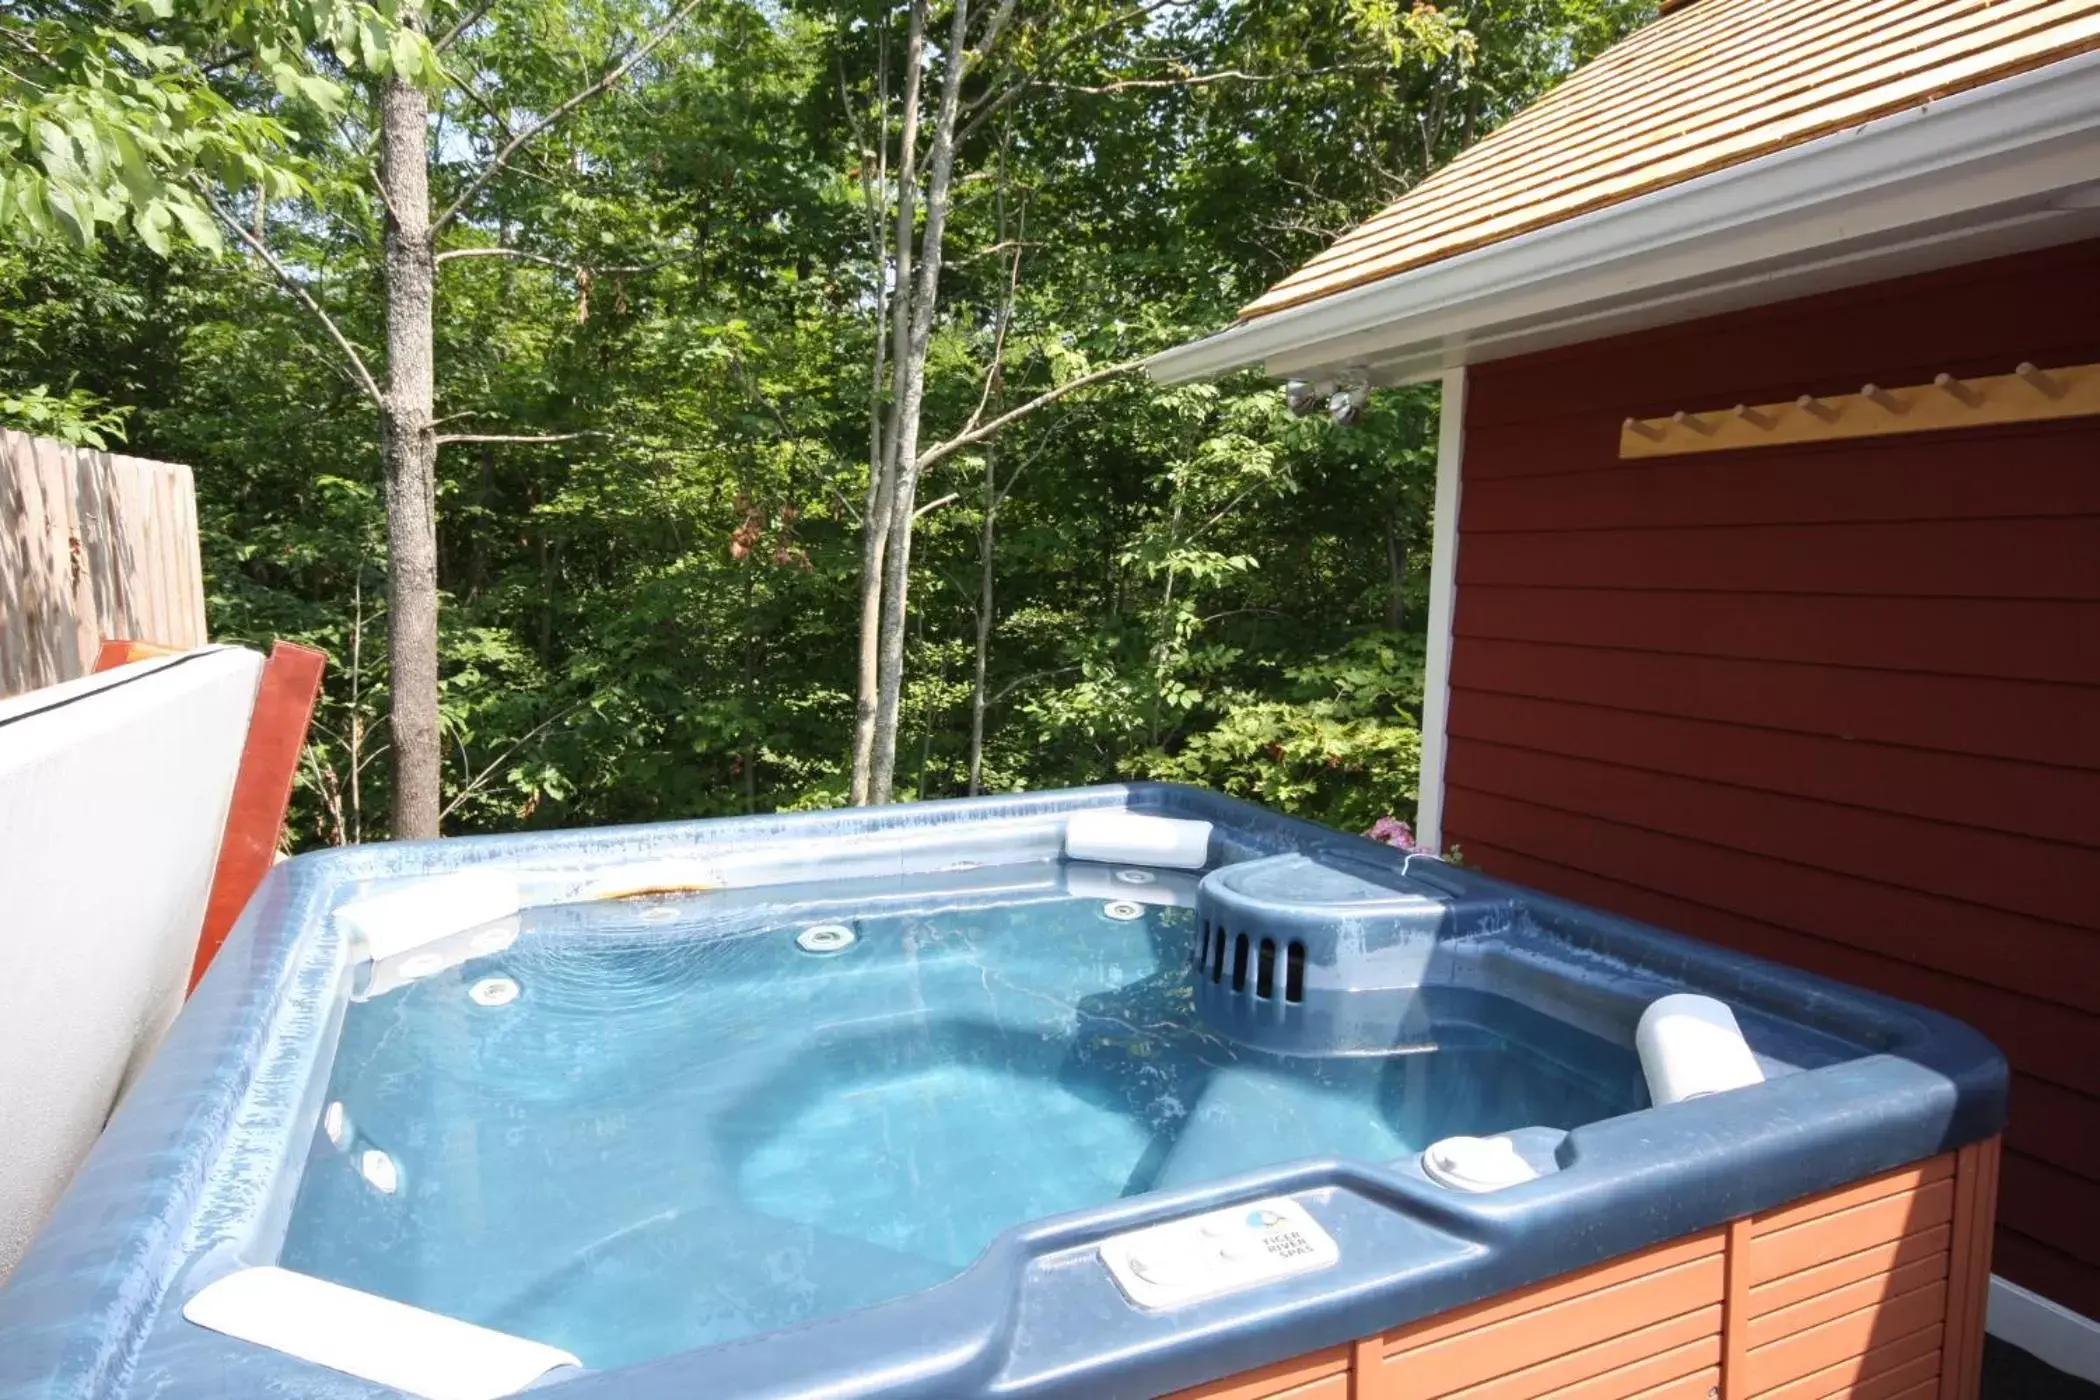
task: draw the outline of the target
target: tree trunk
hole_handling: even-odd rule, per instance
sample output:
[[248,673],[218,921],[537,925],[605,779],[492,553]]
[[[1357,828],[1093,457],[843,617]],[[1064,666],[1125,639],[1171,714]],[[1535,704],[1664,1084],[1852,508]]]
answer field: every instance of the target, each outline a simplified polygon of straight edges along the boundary
[[1386,539],[1390,583],[1386,614],[1386,626],[1397,633],[1405,627],[1405,595],[1408,567],[1408,544],[1398,513],[1388,517]]
[[[896,411],[884,414],[881,394],[885,357],[883,336],[888,334],[897,401],[902,399],[910,337],[913,234],[916,217],[917,141],[924,52],[925,0],[917,0],[911,8],[906,49],[902,123],[897,158],[897,209],[889,257],[881,256],[881,219],[871,216],[870,231],[876,242],[878,282],[885,267],[894,267],[895,286],[890,293],[890,326],[885,330],[878,319],[870,402],[870,478],[865,516],[854,749],[849,800],[856,806],[889,800],[886,781],[880,797],[874,791],[874,762],[881,677],[881,638],[886,554],[897,469]],[[878,131],[878,145],[886,146],[886,133]],[[878,311],[883,292],[878,285]]]
[[980,793],[987,705],[988,654],[994,616],[996,518],[1001,499],[996,486],[995,451],[987,447],[985,468],[985,505],[980,536],[980,592],[975,622],[974,669],[968,778],[968,794],[974,796]]
[[[925,221],[915,278],[911,287],[909,341],[897,365],[899,390],[891,414],[890,451],[894,474],[888,535],[884,550],[882,611],[878,657],[879,681],[868,789],[870,803],[890,802],[894,778],[911,547],[919,471],[918,444],[925,383],[925,367],[938,293],[944,235],[956,151],[955,140],[963,72],[966,63],[970,0],[955,0],[939,106],[930,145]],[[924,12],[925,0],[914,5],[915,15]],[[900,239],[900,249],[910,246],[908,236]],[[896,295],[906,298],[902,280]],[[907,173],[900,168],[900,187]]]
[[433,293],[435,268],[430,227],[427,142],[428,100],[420,88],[389,78],[381,97],[382,162],[389,208],[385,224],[384,269],[386,299],[387,381],[382,411],[388,521],[390,696],[394,773],[392,835],[397,839],[432,838],[439,834],[441,751],[438,697],[438,592],[435,490]]
[[1175,637],[1175,623],[1172,610],[1176,581],[1175,552],[1180,544],[1179,529],[1182,518],[1182,500],[1178,486],[1174,490],[1169,524],[1168,561],[1161,605],[1162,631],[1154,653],[1154,673],[1148,704],[1147,743],[1155,746],[1159,742],[1161,697],[1167,666],[1171,659]]

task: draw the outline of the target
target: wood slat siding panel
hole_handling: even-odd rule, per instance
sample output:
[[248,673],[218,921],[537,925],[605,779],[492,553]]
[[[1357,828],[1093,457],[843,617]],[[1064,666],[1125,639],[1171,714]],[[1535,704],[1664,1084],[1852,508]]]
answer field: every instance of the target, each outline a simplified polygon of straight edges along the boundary
[[1945,1282],[1937,1282],[1790,1335],[1749,1351],[1751,1396],[1761,1395],[1815,1372],[1870,1351],[1882,1343],[1941,1326],[1948,1292]]
[[[1444,1397],[1439,1400],[1596,1400],[1619,1400],[1655,1390],[1689,1374],[1713,1372],[1721,1362],[1720,1311],[1707,1309],[1604,1343]],[[1673,1346],[1667,1344],[1678,1336],[1692,1339]]]
[[1949,1179],[1890,1197],[1875,1200],[1758,1237],[1752,1246],[1750,1275],[1754,1310],[1763,1305],[1755,1301],[1759,1287],[1778,1286],[1793,1276],[1861,1251],[1891,1245],[1950,1224],[1954,1216],[1954,1185]]
[[[1717,1367],[1669,1382],[1626,1398],[1626,1400],[1710,1400],[1718,1391],[1721,1373]],[[1558,1396],[1550,1400],[1559,1400]]]
[[1853,1212],[1859,1208],[1922,1192],[1954,1177],[1957,1163],[1951,1154],[1943,1154],[1924,1162],[1898,1169],[1756,1216],[1752,1224],[1754,1238],[1780,1235],[1810,1223]]
[[1542,751],[1661,773],[2014,835],[2029,835],[2100,849],[2100,772],[1739,725],[1483,691],[1469,691],[1451,707],[1451,739],[1502,742],[1519,735]]
[[2100,420],[1626,463],[1615,456],[1622,417],[1961,374],[2100,359],[2100,242],[2091,242],[1491,364],[1470,371],[1445,818],[1446,838],[1486,871],[1930,1005],[1975,1024],[2012,1059],[2015,1101],[2002,1171],[2010,1182],[1995,1244],[2008,1276],[2091,1315],[2100,1305],[2100,944],[2095,857],[2100,841]]
[[1847,1358],[1797,1380],[1763,1393],[1756,1400],[1829,1400],[1840,1395],[1852,1400],[1873,1396],[1895,1397],[1919,1388],[1928,1395],[1938,1388],[1944,1358],[1941,1349],[1943,1328],[1936,1325],[1911,1335],[1882,1344],[1858,1356]]
[[[1548,1380],[1544,1386],[1535,1384],[1530,1394],[1628,1364],[1646,1352],[1670,1350],[1706,1335],[1720,1334],[1723,1263],[1719,1252],[1671,1267],[1654,1269],[1639,1276],[1425,1343],[1401,1334],[1389,1351],[1379,1393],[1393,1400],[1433,1400],[1537,1367]],[[1521,1386],[1494,1388],[1497,1400],[1526,1393]],[[1600,1345],[1591,1345],[1598,1338],[1612,1339]]]
[[1979,1357],[1997,1143],[1993,1139],[1637,1253],[1319,1353],[1180,1393],[1174,1400],[1685,1400],[1748,1400],[1755,1394],[1801,1400],[1938,1394],[1938,1400],[1973,1400],[1973,1368],[1960,1369],[1960,1356]]
[[1172,1400],[1262,1400],[1289,1395],[1305,1387],[1324,1384],[1331,1378],[1340,1380],[1346,1388],[1352,1360],[1351,1348],[1343,1346],[1312,1353],[1176,1393]]
[[1467,1354],[1466,1361],[1498,1368],[1490,1379],[1452,1389],[1444,1377],[1466,1372],[1450,1368],[1455,1358],[1406,1354],[1387,1362],[1388,1377],[1381,1392],[1402,1400],[1532,1400],[1545,1395],[1583,1396],[1587,1400],[1615,1400],[1698,1369],[1716,1366],[1721,1356],[1721,1309],[1718,1303],[1588,1346],[1567,1346],[1569,1339],[1596,1335],[1577,1323],[1555,1340],[1563,1349],[1543,1361],[1506,1371],[1484,1351]]
[[[1709,1231],[1542,1283],[1515,1296],[1491,1298],[1414,1323],[1388,1336],[1386,1349],[1393,1353],[1427,1346],[1568,1301],[1577,1300],[1624,1283],[1643,1279],[1657,1272],[1721,1256],[1725,1237],[1723,1231]],[[1694,1299],[1688,1307],[1719,1300],[1718,1294],[1711,1300]]]
[[188,649],[206,641],[203,591],[192,478],[188,467],[81,449],[0,429],[0,695],[14,694],[87,674],[102,640],[119,637]]
[[1833,6],[1814,0],[1704,0],[1640,30],[1268,291],[1241,313],[1250,319],[1531,230],[2049,62],[2100,44],[2100,11],[2088,0],[1961,0],[1886,0]]
[[1754,1320],[1771,1311],[1784,1308],[1866,1278],[1898,1270],[1923,1259],[1947,1254],[1951,1244],[1952,1222],[1929,1227],[1849,1254],[1810,1263],[1751,1288],[1744,1312]]
[[1881,1302],[1885,1298],[1901,1296],[1926,1286],[1946,1282],[1949,1269],[1948,1253],[1944,1249],[1883,1275],[1864,1279],[1812,1297],[1752,1320],[1748,1328],[1750,1345],[1753,1349]]

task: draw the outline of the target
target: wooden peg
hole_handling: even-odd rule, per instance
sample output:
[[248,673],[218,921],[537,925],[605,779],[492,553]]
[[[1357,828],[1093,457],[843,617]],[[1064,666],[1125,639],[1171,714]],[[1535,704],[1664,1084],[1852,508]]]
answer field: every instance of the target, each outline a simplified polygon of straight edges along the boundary
[[1796,406],[1805,412],[1826,422],[1836,421],[1838,414],[1830,405],[1808,394],[1803,394],[1796,401]]
[[1694,414],[1679,410],[1672,415],[1671,421],[1677,425],[1700,433],[1709,435],[1715,430],[1714,425]]
[[1644,420],[1628,417],[1623,421],[1622,429],[1652,441],[1661,439],[1664,435],[1662,430]]
[[1774,420],[1759,409],[1738,403],[1732,411],[1735,415],[1753,426],[1762,429],[1770,429],[1774,424]]
[[1934,385],[1965,405],[1971,407],[1980,406],[1983,401],[1982,395],[1964,381],[1944,372],[1936,374],[1933,381]]
[[2031,362],[2021,362],[2016,368],[2015,373],[2033,388],[2051,398],[2061,397],[2065,386]]
[[1868,383],[1861,389],[1861,396],[1886,411],[1892,413],[1903,413],[1907,406],[1893,394],[1873,383]]

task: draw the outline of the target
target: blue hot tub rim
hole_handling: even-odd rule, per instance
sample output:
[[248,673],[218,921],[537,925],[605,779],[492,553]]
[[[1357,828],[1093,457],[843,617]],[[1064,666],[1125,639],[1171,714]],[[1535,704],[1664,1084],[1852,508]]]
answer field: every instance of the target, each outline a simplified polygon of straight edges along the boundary
[[[1293,852],[1398,873],[1462,902],[1507,906],[1523,915],[1519,939],[1591,980],[1698,990],[1861,1046],[1867,1053],[1749,1089],[1588,1124],[1557,1144],[1558,1170],[1505,1193],[1464,1197],[1434,1186],[1408,1165],[1313,1159],[1030,1223],[1005,1232],[960,1276],[918,1294],[790,1329],[605,1372],[570,1373],[558,1387],[576,1399],[681,1395],[929,1397],[1153,1395],[1353,1339],[1687,1234],[1993,1136],[2005,1122],[2007,1069],[1997,1050],[1966,1025],[1927,1010],[1195,788],[1138,783],[884,807],[372,846],[312,853],[281,865],[266,880],[163,1046],[132,1090],[0,1296],[0,1397],[222,1394],[231,1377],[326,1398],[396,1393],[202,1330],[179,1318],[181,1302],[216,1276],[277,1258],[343,1012],[349,953],[329,911],[384,882],[492,865],[538,873],[538,903],[580,893],[584,872],[609,864],[811,850],[836,839],[1017,841],[1035,859],[1054,858],[1057,824],[1078,809],[1117,808],[1214,822],[1213,865]],[[1270,1195],[1296,1195],[1343,1244],[1343,1262],[1319,1273],[1157,1314],[1130,1307],[1093,1256],[1102,1238],[1145,1225]]]

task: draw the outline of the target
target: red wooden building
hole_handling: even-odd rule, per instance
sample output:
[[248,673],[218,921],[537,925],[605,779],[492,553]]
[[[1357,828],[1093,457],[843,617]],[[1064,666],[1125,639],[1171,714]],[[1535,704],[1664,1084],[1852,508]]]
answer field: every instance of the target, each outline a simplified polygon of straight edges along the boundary
[[1155,360],[1158,377],[1185,380],[1252,363],[1334,392],[1441,377],[1444,392],[1419,831],[1490,872],[1947,1010],[1994,1037],[2016,1070],[1994,1259],[1991,1329],[2063,1369],[2100,1381],[2100,867],[2100,0],[1697,0],[1675,6],[1251,305],[1234,328]]

